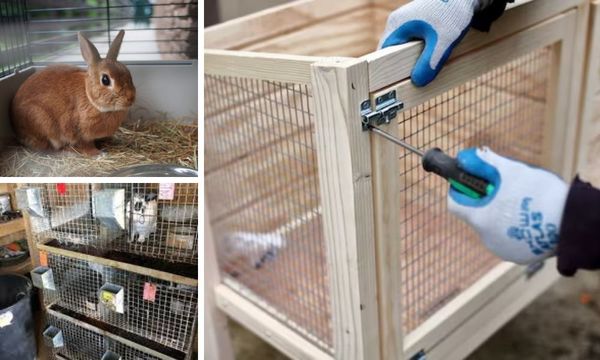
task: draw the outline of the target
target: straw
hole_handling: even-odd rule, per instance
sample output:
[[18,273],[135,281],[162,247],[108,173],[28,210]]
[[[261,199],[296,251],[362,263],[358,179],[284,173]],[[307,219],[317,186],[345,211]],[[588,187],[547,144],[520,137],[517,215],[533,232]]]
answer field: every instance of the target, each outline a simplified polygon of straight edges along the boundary
[[0,175],[13,177],[46,176],[106,176],[119,169],[134,165],[157,164],[164,164],[175,165],[197,169],[198,163],[198,125],[186,124],[176,121],[161,121],[141,121],[125,124],[111,138],[100,141],[96,145],[106,153],[96,157],[88,157],[77,153],[71,148],[56,152],[42,152],[34,151],[19,145],[10,146],[3,150],[0,159]]

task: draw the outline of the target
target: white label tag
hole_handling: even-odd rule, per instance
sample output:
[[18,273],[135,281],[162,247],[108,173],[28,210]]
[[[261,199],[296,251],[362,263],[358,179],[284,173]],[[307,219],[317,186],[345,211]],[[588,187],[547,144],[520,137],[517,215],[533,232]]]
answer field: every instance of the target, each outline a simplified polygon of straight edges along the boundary
[[174,199],[175,191],[175,184],[173,183],[161,183],[159,187],[159,194],[158,199],[161,200],[172,200]]
[[89,310],[96,311],[98,310],[96,304],[90,301],[85,301],[85,305]]
[[7,326],[11,325],[11,324],[13,317],[13,313],[9,311],[1,315],[0,316],[0,328],[3,328]]

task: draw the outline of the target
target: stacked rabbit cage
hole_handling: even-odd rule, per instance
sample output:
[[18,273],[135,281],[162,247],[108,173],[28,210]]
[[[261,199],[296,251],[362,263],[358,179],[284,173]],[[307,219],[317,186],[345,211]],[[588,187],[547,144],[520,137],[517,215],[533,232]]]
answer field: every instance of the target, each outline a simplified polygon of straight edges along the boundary
[[[191,359],[197,323],[198,203],[197,184],[35,184],[23,185],[16,191],[20,207],[28,213],[29,231],[39,250],[41,266],[32,271],[34,283],[43,290],[43,300],[48,312],[48,334],[45,338],[54,354],[69,358],[73,352],[111,351],[125,359],[137,359],[136,351],[146,352],[161,359]],[[75,336],[77,327],[87,328],[89,336]],[[122,353],[117,349],[124,342]],[[57,320],[62,326],[54,325]],[[115,343],[116,348],[107,345]]]
[[[167,0],[145,1],[114,0],[98,1],[76,0],[11,0],[3,2],[0,14],[0,149],[0,175],[21,177],[40,176],[109,176],[130,167],[142,165],[167,165],[194,169],[198,168],[198,128],[197,90],[198,64],[197,58],[198,14],[198,0]],[[22,145],[24,134],[15,135],[16,127],[11,112],[11,102],[20,87],[34,74],[56,64],[64,64],[87,67],[81,54],[78,38],[79,31],[89,39],[104,58],[120,30],[125,31],[118,58],[129,70],[135,89],[135,100],[125,119],[111,136],[96,141],[96,145],[104,151],[103,156],[84,156],[70,146],[63,147],[60,151],[46,152]],[[63,109],[55,108],[57,114],[75,112],[75,107],[67,106]],[[60,119],[61,126],[68,119],[76,119],[80,116],[64,114]],[[37,94],[38,103],[45,98]],[[71,94],[82,96],[73,89]],[[24,98],[36,97],[32,94]]]
[[516,1],[488,33],[470,32],[436,80],[426,88],[417,88],[410,82],[410,71],[423,46],[416,42],[375,52],[387,16],[400,3],[381,0],[358,0],[334,3],[312,0],[278,7],[205,30],[205,173],[209,237],[215,244],[221,281],[208,287],[219,309],[293,358],[379,359],[418,358],[448,359],[463,358],[558,278],[552,261],[528,269],[499,261],[481,244],[476,232],[446,212],[447,182],[423,171],[419,158],[364,130],[365,114],[377,114],[375,125],[423,150],[438,146],[452,156],[465,147],[489,146],[500,154],[552,169],[568,180],[573,174],[577,154],[578,102],[589,7],[587,1]]

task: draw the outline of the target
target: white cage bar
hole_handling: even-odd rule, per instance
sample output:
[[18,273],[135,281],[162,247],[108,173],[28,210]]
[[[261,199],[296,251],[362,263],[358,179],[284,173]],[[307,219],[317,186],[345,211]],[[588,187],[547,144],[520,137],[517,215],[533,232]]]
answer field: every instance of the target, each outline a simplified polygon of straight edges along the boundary
[[[206,192],[211,234],[220,264],[206,271],[221,271],[222,283],[205,288],[220,309],[293,358],[404,359],[422,352],[432,359],[462,359],[550,285],[558,276],[552,259],[538,272],[496,260],[480,243],[472,231],[445,212],[446,183],[422,171],[417,160],[390,143],[362,131],[360,105],[393,91],[405,107],[385,130],[423,149],[438,145],[452,155],[464,147],[488,145],[500,153],[552,169],[568,180],[574,174],[577,154],[579,84],[583,71],[589,8],[587,1],[517,1],[494,25],[490,33],[470,32],[439,77],[428,88],[414,88],[408,76],[423,46],[415,42],[373,53],[389,12],[398,6],[398,2],[361,0],[332,3],[310,0],[285,5],[206,29],[205,67]],[[214,349],[226,342],[208,344]]]

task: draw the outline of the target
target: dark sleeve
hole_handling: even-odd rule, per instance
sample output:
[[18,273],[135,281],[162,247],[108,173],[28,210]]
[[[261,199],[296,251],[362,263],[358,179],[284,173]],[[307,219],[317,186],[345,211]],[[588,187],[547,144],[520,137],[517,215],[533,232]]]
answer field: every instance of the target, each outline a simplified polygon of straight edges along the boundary
[[478,30],[487,32],[491,29],[491,24],[500,17],[503,13],[506,7],[507,3],[511,3],[515,0],[494,0],[489,6],[482,10],[476,13],[471,24],[472,27]]
[[557,251],[558,263],[558,271],[564,276],[573,276],[578,269],[593,270],[600,269],[600,190],[576,177],[571,186],[566,202],[562,220]]

